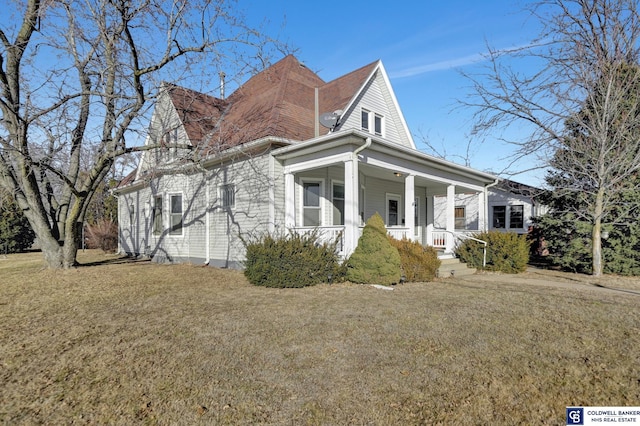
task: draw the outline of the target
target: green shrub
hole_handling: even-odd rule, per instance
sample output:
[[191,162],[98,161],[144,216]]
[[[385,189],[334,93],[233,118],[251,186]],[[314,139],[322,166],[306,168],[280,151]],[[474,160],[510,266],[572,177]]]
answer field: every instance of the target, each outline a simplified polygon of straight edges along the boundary
[[437,256],[437,251],[432,247],[424,246],[418,242],[405,238],[398,240],[389,236],[390,243],[398,250],[400,256],[402,272],[408,282],[424,282],[433,280],[441,263]]
[[254,285],[279,288],[298,288],[327,282],[330,275],[332,280],[338,281],[344,278],[344,271],[340,264],[336,249],[337,241],[329,243],[320,241],[318,229],[306,235],[294,233],[284,236],[265,235],[257,240],[250,242],[245,242],[246,252],[245,268],[244,273],[248,280]]
[[387,285],[393,284],[398,282],[401,275],[401,265],[400,256],[397,249],[392,246],[387,236],[387,232],[381,216],[377,213],[368,220],[354,252],[350,257],[347,263],[346,277],[349,281],[357,283],[373,283]]
[[[526,268],[529,258],[529,242],[525,235],[521,235],[511,232],[506,233],[498,231],[491,231],[477,234],[473,237],[487,242],[486,270],[508,273],[516,273],[523,272]],[[456,254],[461,260],[469,265],[479,269],[483,269],[483,245],[477,241],[469,240],[464,240],[456,249]]]
[[35,240],[35,235],[27,219],[18,205],[11,196],[4,194],[0,191],[0,254],[21,252],[30,248]]

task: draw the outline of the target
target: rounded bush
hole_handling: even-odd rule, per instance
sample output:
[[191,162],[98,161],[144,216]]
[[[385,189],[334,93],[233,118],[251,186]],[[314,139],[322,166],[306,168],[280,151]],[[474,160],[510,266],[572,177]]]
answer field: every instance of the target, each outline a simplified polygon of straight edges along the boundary
[[336,250],[337,242],[322,242],[316,229],[307,235],[294,233],[284,236],[265,235],[257,240],[245,243],[246,251],[246,259],[244,263],[244,274],[252,284],[260,286],[280,288],[297,288],[314,285],[331,280],[338,281],[342,279],[344,275]]
[[346,278],[350,281],[356,283],[365,283],[389,285],[399,282],[401,274],[401,265],[400,256],[397,249],[392,246],[387,236],[387,232],[382,217],[376,212],[367,222],[363,230],[363,233],[359,240],[356,249],[347,262]]
[[423,282],[432,281],[435,277],[441,262],[438,258],[435,248],[423,245],[418,242],[404,238],[399,240],[389,237],[391,244],[398,250],[401,261],[402,272],[408,282]]
[[[490,231],[473,235],[473,237],[481,240],[487,242],[487,253],[485,270],[509,273],[515,273],[524,272],[527,266],[529,259],[529,242],[525,235],[521,235],[511,232]],[[456,255],[460,260],[477,269],[483,269],[483,245],[474,240],[464,240],[455,250]]]

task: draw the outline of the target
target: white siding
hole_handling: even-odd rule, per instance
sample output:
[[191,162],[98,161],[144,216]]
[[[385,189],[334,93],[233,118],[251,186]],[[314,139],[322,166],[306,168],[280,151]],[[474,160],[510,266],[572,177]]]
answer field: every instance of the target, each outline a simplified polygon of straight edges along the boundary
[[[455,207],[463,207],[465,210],[465,230],[479,230],[479,201],[480,193],[466,193],[464,194],[455,194]],[[436,195],[434,198],[434,227],[437,229],[446,229],[446,196],[440,195]],[[461,230],[463,229],[457,228],[455,230]]]
[[[214,266],[238,267],[244,259],[244,247],[240,237],[266,232],[269,221],[269,187],[270,183],[268,154],[260,157],[232,162],[201,173],[164,175],[150,180],[149,187],[119,195],[120,251],[134,254],[150,254],[156,261],[189,261],[199,263],[210,260]],[[171,235],[169,231],[170,215],[170,198],[171,194],[181,194],[183,203],[183,226],[181,235]],[[152,211],[156,194],[163,197],[163,219],[164,231],[158,235],[153,234]],[[235,184],[235,205],[230,209],[222,208],[219,189],[222,184]],[[129,207],[132,203],[136,206],[138,226],[129,224]],[[276,203],[283,207],[282,191],[275,191]],[[207,214],[209,215],[210,241],[206,241]],[[282,207],[275,210],[276,217],[282,217]],[[207,259],[207,243],[210,244],[209,259]],[[207,190],[209,201],[207,206]]]
[[404,215],[404,184],[382,179],[367,177],[365,184],[365,203],[364,218],[365,222],[377,212],[386,222],[386,198],[387,194],[395,194],[400,196],[399,211],[399,217],[400,226]]
[[[489,229],[497,229],[494,227],[493,206],[503,206],[507,207],[506,214],[507,223],[505,228],[499,228],[499,230],[507,232],[526,233],[529,227],[532,223],[531,218],[533,214],[533,206],[530,198],[513,194],[503,191],[490,188],[488,196],[488,217]],[[465,215],[468,230],[474,230],[478,229],[479,207],[479,194],[456,194],[455,201],[455,207],[465,207]],[[445,229],[446,196],[440,195],[434,196],[434,228]],[[510,206],[523,205],[523,227],[513,228],[509,226],[509,212]]]
[[[218,167],[208,173],[210,197],[210,237],[211,259],[217,266],[230,267],[237,267],[244,259],[244,247],[240,236],[247,237],[255,236],[267,232],[269,221],[269,187],[271,179],[269,175],[269,159],[266,155],[260,157],[238,161]],[[222,184],[235,184],[235,206],[228,209],[222,207],[219,190]],[[281,196],[276,192],[276,198]]]
[[[189,144],[188,137],[180,119],[168,95],[165,93],[161,94],[153,113],[148,133],[145,142],[145,146],[156,145],[160,146],[164,144],[166,134],[170,135],[169,143],[184,145]],[[164,147],[143,152],[137,178],[138,178],[160,166],[164,166],[179,158],[190,151],[180,150],[174,152],[174,148]]]
[[[531,219],[534,214],[533,204],[530,198],[514,194],[497,189],[491,189],[488,196],[489,229],[496,229],[507,232],[511,232],[524,233],[528,232],[528,228],[533,224]],[[519,228],[514,228],[510,226],[509,220],[510,208],[515,205],[523,205],[523,227]],[[506,219],[507,223],[505,228],[494,228],[493,206],[506,206]]]
[[[364,108],[374,113],[381,114],[384,118],[384,125],[383,138],[390,141],[409,147],[412,147],[411,141],[407,138],[407,132],[400,117],[400,111],[396,108],[389,88],[380,72],[377,72],[375,76],[366,86],[364,90],[349,110],[344,113],[345,120],[341,126],[341,130],[353,128],[361,130],[361,110]],[[373,123],[370,122],[371,132],[373,132]]]

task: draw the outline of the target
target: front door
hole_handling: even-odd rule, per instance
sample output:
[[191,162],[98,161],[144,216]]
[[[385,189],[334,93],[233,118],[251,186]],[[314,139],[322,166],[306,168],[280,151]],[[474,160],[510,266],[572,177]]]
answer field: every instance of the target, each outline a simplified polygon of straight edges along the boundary
[[386,199],[386,224],[388,227],[401,225],[401,212],[400,208],[401,204],[401,196],[394,194],[387,194]]

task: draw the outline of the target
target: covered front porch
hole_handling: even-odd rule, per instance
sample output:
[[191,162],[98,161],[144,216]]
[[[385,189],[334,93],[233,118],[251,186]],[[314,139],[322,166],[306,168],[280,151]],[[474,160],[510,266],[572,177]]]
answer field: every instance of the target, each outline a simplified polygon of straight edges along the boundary
[[[343,134],[331,134],[303,144],[291,146],[274,151],[274,156],[282,163],[284,176],[284,212],[286,228],[303,234],[317,228],[325,239],[338,239],[340,254],[346,258],[355,250],[366,220],[377,212],[382,216],[389,234],[395,238],[406,238],[437,248],[444,257],[450,257],[460,234],[487,230],[487,186],[495,182],[493,176],[451,163],[381,139],[375,139],[366,133],[350,131]],[[464,211],[464,218],[456,204],[456,194],[465,194],[469,197],[477,197],[477,211]]]

